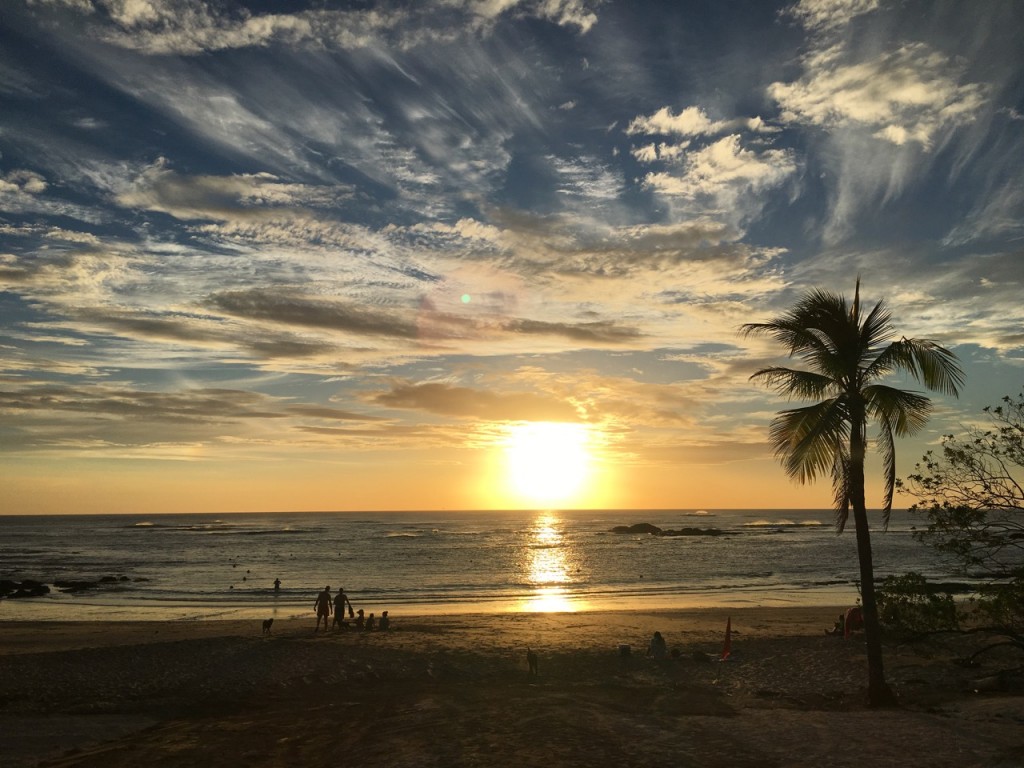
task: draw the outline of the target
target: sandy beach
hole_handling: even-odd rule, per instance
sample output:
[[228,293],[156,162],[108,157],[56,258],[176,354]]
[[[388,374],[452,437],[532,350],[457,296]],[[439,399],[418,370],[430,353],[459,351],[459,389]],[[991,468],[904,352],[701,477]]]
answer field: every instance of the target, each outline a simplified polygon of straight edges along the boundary
[[[267,636],[258,621],[147,622],[4,622],[0,626],[0,763],[6,766],[409,766],[838,766],[1024,766],[1024,694],[998,676],[1013,660],[987,655],[979,668],[955,664],[978,639],[942,637],[886,649],[887,674],[901,701],[893,710],[866,708],[863,639],[825,636],[838,608],[745,608],[622,613],[395,616],[391,632],[313,632],[314,619],[276,622]],[[658,662],[645,657],[648,639],[658,629],[679,656]],[[727,618],[731,619],[733,660],[720,662]],[[539,656],[539,675],[528,675],[526,648]]]

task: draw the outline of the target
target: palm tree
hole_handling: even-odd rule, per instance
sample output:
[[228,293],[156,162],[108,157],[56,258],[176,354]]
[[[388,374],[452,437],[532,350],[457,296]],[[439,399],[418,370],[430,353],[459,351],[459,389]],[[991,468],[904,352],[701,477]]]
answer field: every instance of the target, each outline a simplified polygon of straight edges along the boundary
[[868,696],[872,706],[894,703],[893,695],[885,680],[875,593],[869,528],[865,505],[864,470],[868,422],[878,425],[877,445],[882,454],[885,474],[884,525],[888,524],[895,482],[895,438],[913,434],[924,426],[931,409],[930,400],[922,394],[880,384],[878,380],[893,372],[907,372],[929,389],[957,397],[965,376],[954,354],[932,341],[893,337],[890,313],[881,300],[864,316],[861,308],[858,279],[852,306],[840,295],[824,290],[809,291],[790,311],[765,323],[752,323],[742,326],[743,335],[766,335],[787,347],[790,357],[802,360],[810,370],[771,367],[760,370],[751,376],[785,397],[818,400],[816,404],[779,412],[770,427],[769,440],[789,476],[804,484],[827,472],[831,475],[835,497],[837,534],[843,531],[852,506],[855,525],[869,677]]

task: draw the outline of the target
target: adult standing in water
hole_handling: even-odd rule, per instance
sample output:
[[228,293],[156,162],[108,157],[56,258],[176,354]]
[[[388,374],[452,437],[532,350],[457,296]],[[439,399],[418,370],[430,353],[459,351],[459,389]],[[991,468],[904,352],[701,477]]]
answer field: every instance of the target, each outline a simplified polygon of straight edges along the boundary
[[322,592],[318,595],[314,605],[317,615],[317,623],[315,631],[318,631],[322,619],[325,632],[329,629],[329,621],[331,613],[332,603],[332,598],[329,585],[327,585]]
[[280,589],[281,582],[279,578],[275,578],[274,585],[274,591],[279,593]]

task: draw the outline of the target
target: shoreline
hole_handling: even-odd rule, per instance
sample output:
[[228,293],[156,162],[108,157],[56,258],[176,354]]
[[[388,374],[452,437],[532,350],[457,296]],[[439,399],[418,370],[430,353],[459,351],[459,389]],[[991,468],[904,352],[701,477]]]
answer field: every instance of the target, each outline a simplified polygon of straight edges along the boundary
[[[355,606],[378,612],[382,610],[420,616],[528,613],[569,613],[696,610],[711,609],[734,610],[752,609],[825,608],[853,604],[859,599],[854,585],[843,584],[813,589],[767,591],[759,587],[718,591],[697,590],[690,592],[589,596],[558,589],[539,589],[530,594],[514,598],[503,597],[425,602],[377,602],[363,599],[357,592],[352,594]],[[117,600],[98,595],[66,595],[0,600],[0,621],[211,621],[274,618],[278,620],[300,619],[310,613],[317,589],[312,588],[300,602],[294,595],[240,606],[227,606],[222,602]]]
[[[0,621],[0,762],[7,768],[122,768],[225,764],[261,768],[297,765],[334,768],[343,753],[364,766],[452,768],[502,765],[531,768],[614,764],[622,768],[674,765],[755,768],[861,768],[866,764],[898,764],[907,768],[964,768],[968,766],[1020,766],[1024,747],[1024,696],[1020,690],[987,687],[1001,660],[987,657],[980,668],[958,666],[971,638],[936,638],[915,646],[885,646],[886,674],[900,701],[895,709],[871,710],[865,706],[866,668],[863,638],[826,636],[839,606],[416,615],[392,612],[392,631],[314,632],[315,616],[277,621],[265,635],[260,620],[142,621]],[[679,654],[661,662],[646,657],[647,642],[656,629]],[[731,658],[720,663],[727,621],[731,628]],[[528,673],[527,648],[539,657],[539,675]]]

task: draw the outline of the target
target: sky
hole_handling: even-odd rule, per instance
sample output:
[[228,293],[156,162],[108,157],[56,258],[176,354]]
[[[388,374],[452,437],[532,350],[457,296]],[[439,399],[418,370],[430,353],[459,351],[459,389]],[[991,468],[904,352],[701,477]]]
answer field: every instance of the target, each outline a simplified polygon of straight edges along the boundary
[[[901,477],[946,434],[980,422],[983,407],[1022,390],[1024,367],[1024,8],[1017,0],[802,0],[797,3],[615,0],[220,1],[206,0],[6,0],[0,13],[0,514],[552,508],[829,508],[833,499],[828,477],[803,487],[786,478],[767,441],[773,414],[794,405],[749,379],[760,367],[787,363],[768,339],[742,337],[740,325],[770,319],[815,287],[852,296],[858,276],[864,302],[886,301],[898,336],[932,339],[957,353],[968,376],[959,400],[937,395],[927,429],[897,444]],[[871,460],[867,503],[882,504],[879,464]],[[911,378],[888,383],[920,390]]]

